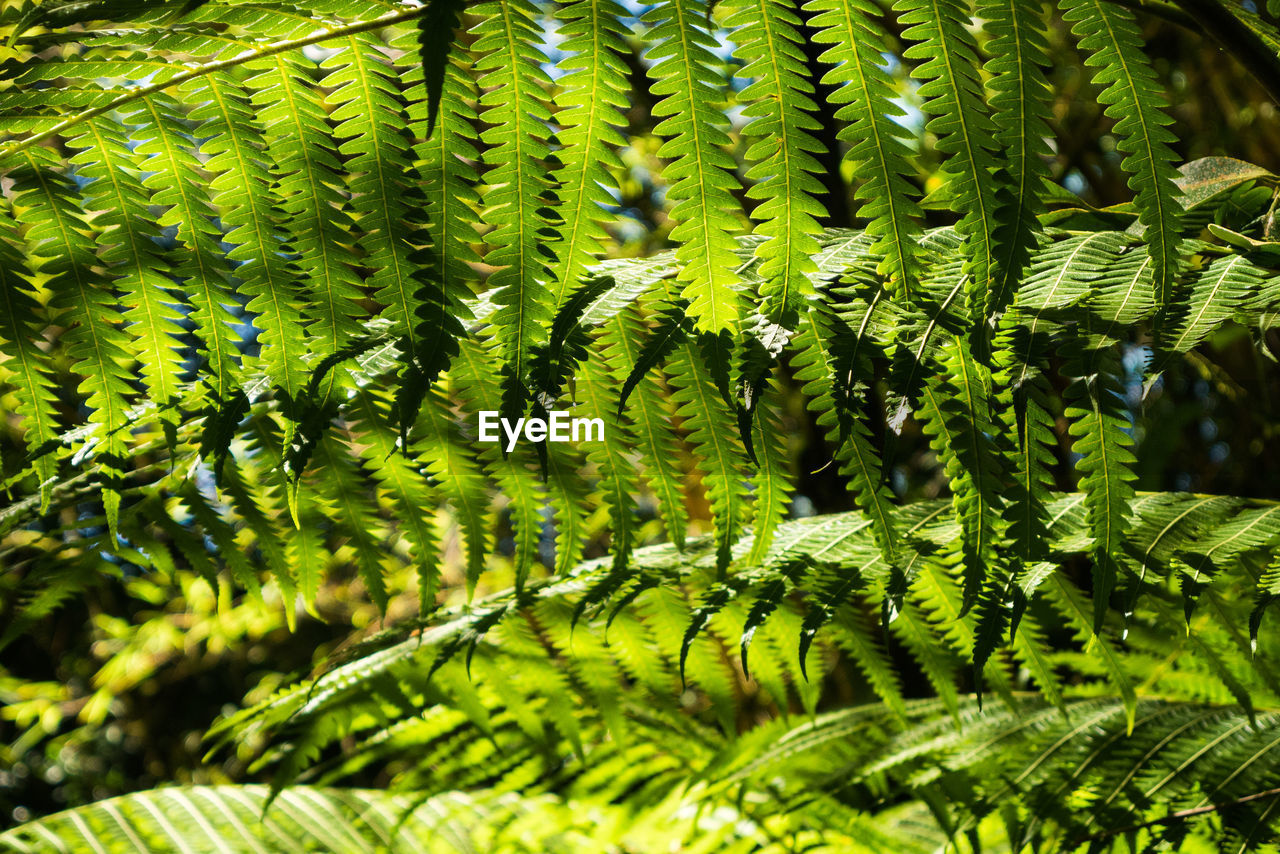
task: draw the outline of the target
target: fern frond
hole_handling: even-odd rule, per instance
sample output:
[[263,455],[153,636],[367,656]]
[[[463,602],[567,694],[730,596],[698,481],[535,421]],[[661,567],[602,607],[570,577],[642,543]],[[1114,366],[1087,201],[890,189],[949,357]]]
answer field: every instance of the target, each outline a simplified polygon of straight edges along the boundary
[[68,144],[81,150],[70,160],[79,167],[78,174],[90,179],[83,190],[89,204],[102,208],[95,218],[95,225],[105,230],[99,244],[99,257],[110,267],[125,307],[132,354],[138,359],[149,395],[160,405],[161,417],[173,418],[165,409],[182,396],[183,367],[176,338],[183,332],[175,321],[179,315],[174,306],[180,300],[170,293],[176,283],[160,272],[167,264],[155,242],[159,230],[147,227],[149,196],[133,166],[126,135],[127,129],[105,118],[85,123],[82,133]]
[[1117,579],[1118,567],[1116,559],[1128,528],[1129,504],[1133,497],[1135,481],[1132,427],[1117,384],[1111,373],[1112,365],[1104,362],[1097,372],[1082,378],[1068,387],[1066,416],[1070,422],[1069,431],[1076,438],[1071,450],[1080,457],[1075,465],[1080,474],[1079,488],[1084,492],[1090,530],[1095,542],[1093,576],[1094,626],[1100,629]]
[[[636,384],[627,410],[630,420],[635,426],[639,456],[643,464],[644,480],[657,499],[659,513],[664,523],[669,540],[681,549],[685,545],[686,515],[679,449],[676,438],[666,427],[672,414],[670,397],[663,381],[654,373],[646,370]],[[628,378],[634,374],[641,351],[639,343],[641,326],[632,309],[623,308],[603,328],[600,341],[604,347],[617,353],[619,367],[627,372]],[[625,395],[626,382],[620,396]]]
[[1174,285],[1180,265],[1178,251],[1181,208],[1175,182],[1174,153],[1168,146],[1175,138],[1167,127],[1173,120],[1163,111],[1168,101],[1158,87],[1155,73],[1143,51],[1143,38],[1130,10],[1104,0],[1059,0],[1066,21],[1072,24],[1082,49],[1089,52],[1085,63],[1094,69],[1094,83],[1107,87],[1098,95],[1107,115],[1115,120],[1119,149],[1127,155],[1121,166],[1130,174],[1129,185],[1133,191],[1152,267],[1153,300],[1162,311],[1171,305]]
[[620,570],[628,563],[637,533],[634,496],[638,490],[638,475],[628,456],[629,450],[637,443],[618,412],[616,389],[623,373],[624,360],[619,346],[615,344],[587,362],[578,389],[585,411],[604,420],[603,441],[586,443],[587,458],[595,464],[599,474],[603,503],[609,510],[613,564],[615,570]]
[[683,638],[692,621],[689,605],[680,591],[662,587],[646,591],[636,606],[654,632],[656,645],[666,659],[683,658],[682,672],[687,672],[689,683],[706,693],[725,731],[732,731],[735,696],[734,684],[727,663],[715,648],[718,638],[705,636],[685,649]]
[[1054,241],[1036,253],[1020,287],[1010,317],[1002,323],[997,346],[997,361],[1010,367],[1010,385],[1015,389],[1028,379],[1041,371],[1051,348],[1052,336],[1060,330],[1059,317],[1062,310],[1076,306],[1090,296],[1093,287],[1121,265],[1116,263],[1128,246],[1124,237],[1113,232],[1091,232]]
[[181,279],[181,287],[195,308],[190,315],[205,353],[204,377],[214,396],[214,406],[226,404],[239,390],[239,338],[230,326],[235,322],[227,307],[237,304],[228,289],[229,267],[219,247],[222,235],[209,220],[212,213],[207,193],[191,179],[200,166],[188,147],[185,127],[179,123],[180,108],[171,99],[156,97],[144,101],[138,111],[129,117],[129,124],[140,124],[130,135],[144,140],[134,150],[138,170],[145,175],[144,185],[153,192],[149,203],[166,208],[156,220],[158,227],[173,227],[182,252],[174,254],[178,262],[172,272]]
[[41,308],[28,283],[31,277],[20,241],[7,222],[0,225],[0,367],[5,381],[15,387],[18,395],[15,411],[19,417],[32,467],[38,482],[39,506],[42,513],[47,511],[57,468],[56,458],[50,446],[57,441],[56,390],[47,368],[45,355],[36,343],[35,337],[44,325]]
[[[144,102],[171,87],[215,71],[224,71],[257,60],[278,55],[333,39],[391,27],[399,23],[415,19],[424,14],[427,7],[414,7],[410,9],[397,9],[377,17],[329,27],[312,28],[308,35],[283,41],[269,42],[255,49],[242,51],[230,57],[181,69],[175,65],[158,60],[117,66],[98,62],[97,73],[85,70],[83,76],[95,79],[106,76],[124,80],[153,79],[150,83],[131,87],[119,95],[72,114],[56,123],[42,128],[36,133],[0,146],[0,161],[54,137],[82,123],[117,110],[123,110],[137,100]],[[77,63],[66,62],[61,64],[74,68]]]
[[235,266],[241,292],[250,297],[246,308],[254,314],[254,324],[260,327],[261,359],[268,377],[284,396],[283,412],[293,418],[306,383],[306,346],[297,296],[292,283],[298,277],[288,261],[272,193],[270,175],[262,163],[258,142],[263,135],[243,92],[227,75],[210,74],[183,93],[201,105],[188,117],[200,122],[195,134],[202,139],[200,153],[209,156],[202,166],[214,176],[209,185],[226,234],[225,241],[236,245],[226,256]]
[[377,37],[367,33],[348,37],[340,50],[322,62],[320,67],[333,70],[318,82],[335,90],[325,99],[334,106],[328,117],[336,123],[337,152],[345,157],[342,168],[349,176],[350,208],[359,229],[360,263],[371,270],[365,284],[374,289],[374,298],[385,306],[382,315],[404,329],[409,356],[417,358],[420,347],[439,346],[439,342],[422,342],[416,318],[422,299],[416,288],[415,266],[410,257],[415,228],[407,190],[417,177],[410,158],[410,141],[405,129],[407,119],[396,68],[381,52],[386,49]]
[[916,238],[921,215],[909,178],[914,172],[907,160],[908,150],[893,119],[901,113],[895,104],[892,82],[882,66],[886,37],[877,21],[879,11],[870,6],[844,0],[808,0],[803,9],[813,16],[809,23],[815,30],[813,41],[829,46],[818,58],[833,67],[821,78],[825,84],[837,87],[832,99],[841,105],[836,117],[847,123],[839,132],[840,139],[851,146],[846,158],[853,163],[854,174],[862,183],[855,193],[863,202],[860,214],[868,220],[866,234],[875,238],[873,252],[880,259],[876,270],[890,282],[892,290],[908,301],[913,297],[919,266]]
[[558,48],[572,54],[558,65],[567,72],[558,82],[560,87],[555,98],[557,123],[562,127],[557,137],[563,148],[557,153],[562,165],[553,175],[560,188],[560,224],[553,268],[554,304],[558,307],[598,253],[607,234],[601,224],[604,213],[616,203],[611,193],[618,187],[613,172],[622,168],[616,150],[626,143],[615,128],[626,126],[622,111],[628,104],[627,69],[623,60],[629,50],[624,40],[628,32],[621,21],[628,13],[612,0],[577,0],[559,10],[558,17],[565,22],[560,32],[566,39]]
[[481,572],[490,549],[490,500],[487,481],[478,462],[472,457],[472,448],[463,439],[454,421],[455,415],[450,402],[436,389],[429,389],[422,405],[419,409],[414,430],[415,439],[410,445],[412,453],[449,503],[464,541],[465,573],[473,585]]
[[[219,487],[223,498],[243,522],[245,531],[252,535],[252,544],[279,587],[286,606],[286,620],[291,627],[297,616],[293,607],[295,589],[293,562],[289,556],[297,547],[296,541],[300,533],[289,518],[282,483],[275,483],[268,472],[234,458],[221,470]],[[268,458],[279,449],[254,443],[254,450],[261,450],[262,456]]]
[[78,385],[91,409],[90,422],[101,426],[103,433],[99,454],[106,481],[102,496],[107,522],[113,536],[117,529],[127,451],[128,398],[132,392],[121,370],[132,363],[116,306],[118,301],[108,281],[96,271],[97,258],[88,233],[90,228],[75,187],[55,170],[59,164],[48,149],[24,151],[25,165],[11,173],[19,221],[29,226],[24,237],[34,253],[44,259],[37,270],[48,278],[47,286],[52,293],[49,307],[67,329],[64,334],[74,369],[84,377]]
[[547,499],[554,514],[555,548],[554,568],[557,573],[566,573],[581,560],[584,545],[589,539],[589,512],[592,496],[591,486],[581,472],[584,457],[577,449],[556,443],[544,443],[539,449],[545,453]]
[[734,161],[724,149],[731,142],[721,127],[720,94],[706,79],[720,64],[711,49],[716,44],[707,31],[708,7],[704,0],[665,0],[642,18],[653,27],[649,37],[653,45],[647,52],[653,94],[664,97],[654,108],[654,115],[664,117],[654,130],[666,139],[658,154],[673,161],[663,172],[670,185],[666,196],[676,202],[669,214],[676,224],[670,236],[680,243],[675,255],[681,266],[678,276],[696,328],[710,334],[733,328],[739,316],[736,266],[732,235],[738,228],[733,191],[738,190]]
[[[495,442],[482,445],[478,454],[486,470],[510,502],[511,523],[514,530],[515,548],[514,558],[517,587],[522,587],[538,556],[538,544],[542,527],[541,509],[546,493],[531,469],[521,446],[509,454]],[[469,417],[477,418],[480,411],[502,411],[503,390],[498,384],[499,371],[495,370],[496,354],[474,340],[463,342],[450,374],[455,389],[465,403]],[[475,578],[468,577],[468,593],[474,590]]]
[[490,249],[484,260],[496,268],[488,283],[497,290],[493,298],[499,308],[492,319],[500,331],[500,344],[508,373],[504,381],[503,411],[509,417],[523,407],[523,384],[533,346],[542,341],[554,307],[547,284],[551,275],[546,245],[556,241],[544,212],[551,183],[546,167],[549,112],[544,99],[549,82],[539,66],[543,59],[536,47],[542,37],[534,22],[538,11],[530,0],[500,0],[477,7],[474,12],[483,19],[472,29],[479,37],[472,49],[477,55],[476,67],[481,73],[483,121],[492,126],[480,135],[488,147],[485,152],[485,222],[494,228],[485,236]]
[[1184,547],[1186,554],[1182,556],[1192,571],[1194,581],[1199,581],[1201,575],[1207,575],[1230,565],[1232,561],[1244,552],[1265,547],[1273,543],[1280,535],[1280,504],[1267,507],[1243,509],[1231,518]]
[[1064,619],[1078,641],[1089,643],[1099,654],[1112,686],[1116,689],[1123,702],[1129,730],[1133,728],[1137,706],[1137,696],[1123,656],[1110,640],[1100,634],[1096,614],[1090,614],[1079,592],[1059,571],[1050,574],[1041,586],[1049,602]]
[[1057,446],[1054,420],[1050,409],[1048,384],[1042,377],[1034,377],[1012,391],[1010,405],[1001,411],[1001,427],[1016,434],[1017,445],[1013,452],[1014,469],[1011,489],[1007,491],[1004,518],[1008,525],[1006,535],[1012,543],[1017,563],[1025,565],[1043,559],[1048,538],[1047,511],[1046,505],[1054,482],[1052,470],[1056,461],[1053,451]]
[[[346,535],[347,548],[372,601],[384,614],[390,598],[385,579],[388,558],[384,544],[386,540],[383,523],[379,520],[367,487],[368,481],[350,446],[335,433],[329,433],[318,442],[315,453],[319,470],[325,475],[303,485],[299,492],[299,528],[307,531],[300,540],[304,542],[323,532],[322,519],[330,519],[336,531]],[[305,506],[302,501],[309,502],[316,512],[311,521],[304,521]],[[320,558],[326,553],[315,541],[315,557]],[[317,580],[323,577],[323,573],[318,573]]]
[[1180,299],[1178,316],[1174,317],[1166,334],[1167,347],[1171,353],[1188,352],[1204,341],[1219,325],[1228,320],[1256,293],[1267,273],[1249,261],[1245,256],[1233,254],[1213,259],[1205,268],[1188,273],[1187,292],[1185,307]]
[[757,564],[765,557],[772,543],[777,526],[787,514],[789,501],[794,485],[784,438],[785,434],[781,415],[783,394],[776,381],[770,379],[766,385],[761,407],[761,414],[755,418],[753,426],[753,443],[760,468],[752,477],[754,495],[752,547],[747,558],[748,563]]
[[821,127],[812,115],[816,109],[800,46],[799,20],[791,0],[757,0],[751,3],[733,2],[734,11],[725,22],[726,27],[735,28],[734,37],[747,64],[738,75],[753,80],[738,96],[747,104],[743,116],[752,119],[742,131],[752,142],[745,155],[753,164],[745,176],[753,181],[747,197],[762,200],[751,216],[759,222],[755,233],[767,239],[756,248],[762,282],[760,314],[773,321],[798,314],[803,298],[814,293],[808,274],[817,269],[812,257],[818,250],[819,219],[827,215],[817,197],[823,191],[815,175],[821,170],[813,155],[822,148],[811,132]]
[[925,112],[933,117],[925,127],[937,136],[937,149],[950,157],[943,164],[953,211],[962,217],[956,229],[964,236],[969,314],[975,318],[984,311],[999,271],[1000,257],[995,244],[996,214],[992,174],[998,164],[994,153],[997,149],[996,129],[985,102],[974,41],[967,28],[970,15],[968,4],[957,0],[899,0],[894,6],[906,28],[902,37],[917,43],[905,50],[904,58],[923,61],[911,74],[923,82],[919,90]]
[[[322,362],[340,352],[347,342],[361,333],[360,320],[365,314],[359,303],[364,297],[355,268],[358,259],[349,247],[355,227],[348,202],[337,189],[341,168],[326,138],[329,129],[324,108],[302,63],[280,54],[248,64],[251,76],[244,82],[266,136],[266,148],[290,247],[294,253],[307,296],[308,344]],[[340,367],[331,377],[338,378],[343,374]]]
[[745,453],[738,439],[733,417],[701,357],[690,342],[684,342],[676,348],[670,361],[669,383],[673,389],[672,399],[676,405],[676,414],[689,432],[688,437],[703,478],[703,484],[711,507],[716,546],[716,567],[722,574],[729,565],[733,543],[737,540],[739,526],[745,519],[746,499],[741,466]]
[[433,611],[439,586],[440,566],[439,540],[430,508],[438,504],[438,498],[431,485],[414,463],[398,452],[396,431],[392,427],[391,401],[365,387],[357,393],[356,404],[359,421],[353,428],[359,453],[383,491],[389,496],[397,509],[396,517],[411,548],[411,556],[417,569],[421,617]]
[[998,226],[992,240],[1000,247],[996,281],[985,308],[986,315],[1002,312],[1014,295],[1014,290],[1035,246],[1039,224],[1036,217],[1044,211],[1044,184],[1049,178],[1048,166],[1052,91],[1043,72],[1049,64],[1043,5],[1035,0],[979,0],[976,11],[991,39],[985,47],[992,58],[983,67],[988,76],[989,102],[998,142],[1005,153],[1001,167],[1007,178],[994,202],[1013,209],[997,214]]
[[[130,794],[41,818],[0,835],[0,842],[21,854],[38,851],[63,852],[149,847],[178,851],[213,850],[323,850],[370,854],[389,846],[404,850],[464,852],[488,838],[504,850],[516,845],[520,830],[508,830],[514,821],[528,832],[533,826],[517,820],[542,808],[536,800],[454,793],[425,798],[412,793],[299,786],[272,793],[267,786],[173,786]],[[549,845],[559,844],[559,834],[550,830],[542,838]]]
[[880,459],[870,441],[870,430],[852,413],[853,404],[846,396],[835,357],[831,350],[832,343],[840,337],[832,331],[832,322],[818,305],[813,305],[801,318],[794,359],[797,380],[803,383],[802,391],[809,400],[808,407],[817,413],[818,421],[836,447],[836,458],[841,461],[841,472],[851,478],[851,486],[859,505],[871,518],[876,540],[889,563],[894,562],[898,546],[898,540],[891,513],[891,497],[881,475]]
[[923,426],[951,484],[954,510],[963,532],[963,557],[965,569],[964,597],[966,610],[976,601],[979,591],[994,568],[995,544],[1004,534],[1000,516],[1004,506],[1001,456],[991,440],[998,433],[990,412],[991,376],[973,357],[962,340],[957,338],[951,343],[944,363],[949,379],[934,378],[924,389]]
[[[416,215],[424,218],[429,246],[410,255],[418,285],[418,314],[413,320],[419,340],[430,342],[419,352],[420,374],[407,376],[402,384],[400,405],[402,430],[412,422],[408,411],[415,403],[405,399],[419,391],[410,380],[417,380],[423,393],[455,351],[454,342],[465,335],[464,324],[471,317],[467,301],[475,275],[470,264],[480,260],[472,245],[481,243],[474,227],[481,204],[476,188],[479,178],[472,164],[480,158],[475,148],[475,84],[460,68],[461,58],[449,50],[457,26],[461,3],[432,4],[436,11],[421,19],[418,45],[422,54],[426,99],[420,97],[416,84],[410,85],[407,95],[411,131],[420,139],[415,149],[415,167],[422,183],[413,192],[423,197]],[[438,62],[440,79],[433,82],[431,67]],[[418,69],[405,77],[413,81]]]

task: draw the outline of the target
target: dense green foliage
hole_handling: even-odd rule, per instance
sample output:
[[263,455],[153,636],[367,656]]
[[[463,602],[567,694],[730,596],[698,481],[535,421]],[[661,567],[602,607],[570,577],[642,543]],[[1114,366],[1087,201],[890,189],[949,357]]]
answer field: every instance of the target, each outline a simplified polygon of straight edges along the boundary
[[[1279,175],[1236,158],[1182,159],[1163,61],[1128,4],[853,0],[484,2],[19,2],[0,4],[10,39],[0,67],[0,478],[11,500],[0,511],[0,650],[35,650],[87,600],[147,604],[89,612],[115,652],[86,699],[5,673],[6,720],[23,731],[7,752],[88,750],[118,701],[193,646],[224,652],[329,622],[383,622],[294,686],[274,668],[209,734],[220,775],[173,782],[269,781],[272,786],[186,786],[104,800],[95,786],[60,813],[0,834],[0,844],[114,850],[270,850],[284,840],[322,850],[906,850],[1253,849],[1274,842],[1279,646],[1266,612],[1280,594],[1280,503],[1264,476],[1237,496],[1200,494],[1171,478],[1157,413],[1185,410],[1176,385],[1197,369],[1225,389],[1241,381],[1213,360],[1232,347],[1248,353],[1259,396],[1274,384],[1267,337],[1280,313]],[[1220,39],[1264,88],[1278,78],[1280,34],[1270,14],[1219,2],[1142,8]],[[1064,50],[1100,109],[1123,199],[1112,199],[1054,161],[1077,139],[1059,130]],[[601,442],[500,444],[477,441],[479,412],[538,417],[556,409],[605,421]],[[314,663],[283,640],[279,672]],[[846,503],[813,501],[826,469]]]

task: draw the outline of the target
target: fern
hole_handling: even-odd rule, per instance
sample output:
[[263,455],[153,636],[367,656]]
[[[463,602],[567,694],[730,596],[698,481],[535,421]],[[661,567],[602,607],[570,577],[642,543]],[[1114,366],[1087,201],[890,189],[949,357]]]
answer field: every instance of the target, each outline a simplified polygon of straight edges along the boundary
[[173,403],[183,395],[183,368],[176,344],[182,330],[175,321],[173,282],[158,272],[156,265],[162,262],[161,254],[154,242],[159,232],[146,226],[148,195],[132,165],[125,129],[110,120],[101,119],[87,123],[82,134],[71,145],[82,150],[70,159],[90,181],[84,192],[90,204],[105,205],[95,224],[104,230],[100,259],[120,274],[114,283],[127,309],[124,314],[132,344],[131,351],[140,364],[148,391],[162,406]]
[[149,203],[167,208],[156,221],[159,226],[176,228],[177,238],[182,247],[181,262],[174,269],[194,307],[191,317],[206,353],[204,369],[216,406],[225,406],[239,391],[237,338],[230,327],[233,319],[226,307],[236,304],[228,289],[228,264],[215,245],[219,237],[209,220],[208,195],[188,177],[197,167],[196,161],[181,140],[181,129],[171,113],[176,108],[170,100],[146,101],[135,117],[143,123],[142,144],[133,149],[139,171],[152,174],[143,184],[154,190]]
[[739,314],[731,235],[739,228],[730,212],[735,207],[730,193],[738,187],[733,161],[721,147],[730,142],[721,128],[715,90],[705,79],[718,65],[710,49],[714,44],[703,27],[709,13],[703,0],[671,0],[647,13],[644,20],[652,25],[649,74],[654,79],[653,94],[663,96],[653,111],[664,119],[654,130],[667,140],[658,153],[673,160],[663,174],[670,182],[669,196],[677,201],[670,214],[677,224],[671,237],[680,243],[676,256],[680,263],[681,296],[689,302],[689,313],[699,330],[714,333],[733,327]]
[[977,13],[991,37],[985,48],[992,57],[983,68],[991,75],[989,101],[996,129],[996,138],[1006,155],[1002,168],[1008,179],[1002,188],[1009,196],[998,195],[994,204],[1014,209],[997,214],[998,228],[992,239],[1000,248],[995,284],[984,310],[988,316],[1002,311],[1014,294],[1020,273],[1027,263],[1039,229],[1036,217],[1043,212],[1043,183],[1050,177],[1045,162],[1050,152],[1048,144],[1051,89],[1042,70],[1049,65],[1047,41],[1044,34],[1043,8],[1033,2],[1005,0],[978,4]]
[[716,389],[714,380],[702,364],[692,345],[687,342],[677,347],[672,365],[677,370],[669,379],[673,387],[672,399],[676,405],[676,415],[683,420],[689,432],[689,439],[703,475],[703,485],[714,513],[717,568],[722,572],[727,568],[731,558],[731,547],[737,538],[738,528],[744,518],[746,498],[742,480],[740,464],[742,452],[735,438],[732,416]]
[[[746,155],[754,164],[746,176],[754,182],[747,195],[765,200],[752,215],[760,222],[756,233],[768,238],[755,250],[760,263],[762,314],[771,320],[796,315],[802,299],[814,291],[807,274],[816,268],[810,257],[817,252],[817,219],[827,214],[816,198],[822,188],[814,176],[820,169],[812,154],[820,149],[810,132],[819,126],[811,114],[816,108],[810,98],[813,86],[806,80],[800,46],[799,19],[788,0],[763,0],[755,4],[734,4],[735,13],[726,20],[725,27],[737,27],[734,37],[741,43],[741,54],[748,62],[740,76],[757,79],[739,94],[749,104],[743,114],[753,119],[743,131],[755,140]],[[694,302],[694,317],[700,316]]]
[[484,179],[488,189],[484,197],[487,223],[494,229],[485,237],[491,248],[485,262],[499,268],[491,278],[498,310],[493,319],[503,332],[502,347],[508,373],[504,382],[503,413],[515,413],[523,397],[521,386],[533,345],[540,343],[543,325],[550,321],[549,267],[540,244],[555,239],[542,211],[550,179],[543,162],[548,156],[545,121],[550,118],[544,100],[545,76],[537,66],[532,5],[522,0],[505,0],[477,8],[484,21],[477,25],[477,68],[487,73],[478,83],[487,91],[481,98],[484,120],[493,127],[480,136],[488,146]]
[[349,206],[335,187],[340,166],[328,147],[315,145],[317,132],[327,127],[323,107],[302,67],[282,55],[250,64],[251,75],[245,84],[252,96],[268,140],[266,151],[271,156],[280,210],[288,223],[288,240],[308,284],[309,343],[324,359],[340,351],[346,342],[359,333],[361,283],[353,268],[357,260],[346,241],[354,226]]
[[293,416],[306,384],[302,319],[292,281],[298,277],[283,255],[284,245],[271,189],[271,179],[254,144],[263,134],[253,126],[252,113],[235,82],[217,74],[205,76],[189,95],[195,100],[207,100],[207,108],[194,110],[190,117],[201,121],[195,132],[205,139],[200,147],[205,169],[215,176],[210,183],[212,203],[220,209],[222,227],[228,230],[224,240],[237,245],[226,257],[235,264],[235,276],[241,280],[240,291],[250,298],[245,308],[254,315],[254,322],[261,330],[259,337],[265,373],[283,396],[283,412]]
[[1180,263],[1178,252],[1178,225],[1182,213],[1174,183],[1173,153],[1167,145],[1175,139],[1167,127],[1172,121],[1163,111],[1166,102],[1155,83],[1155,77],[1141,49],[1142,37],[1129,10],[1096,0],[1063,0],[1064,19],[1072,23],[1082,49],[1091,52],[1085,63],[1096,68],[1094,82],[1107,88],[1098,96],[1116,122],[1119,149],[1127,155],[1123,165],[1130,177],[1152,267],[1153,299],[1161,310],[1168,307]]
[[911,193],[906,149],[891,119],[898,112],[892,104],[890,83],[880,66],[885,37],[869,8],[850,3],[811,0],[803,8],[814,14],[810,25],[817,29],[813,39],[824,44],[833,44],[819,58],[834,67],[823,76],[823,83],[839,85],[833,97],[842,105],[837,117],[849,122],[840,132],[842,140],[851,144],[848,157],[853,162],[856,176],[863,181],[856,194],[865,201],[861,213],[868,220],[867,233],[876,238],[874,251],[881,259],[877,267],[906,299],[911,299],[918,270],[916,240],[920,211]]
[[92,412],[91,419],[105,431],[101,458],[108,487],[101,492],[107,521],[113,535],[118,526],[127,444],[124,430],[128,422],[126,401],[130,390],[120,370],[131,361],[110,284],[94,270],[96,257],[85,233],[90,226],[67,181],[54,171],[52,155],[43,151],[26,151],[26,164],[13,175],[20,220],[29,227],[24,237],[34,252],[46,259],[38,268],[47,278],[52,295],[49,308],[68,329],[68,355],[83,378],[80,387]]
[[566,23],[561,32],[567,37],[561,48],[574,55],[560,66],[568,70],[555,100],[558,107],[557,120],[563,127],[557,138],[564,148],[560,155],[562,166],[555,174],[556,182],[573,194],[561,200],[560,242],[555,251],[557,262],[553,267],[554,305],[562,305],[568,288],[577,282],[598,253],[607,234],[599,222],[604,212],[615,204],[610,192],[617,187],[615,172],[622,168],[615,149],[626,143],[615,128],[624,124],[622,110],[627,104],[624,29],[621,23],[626,11],[610,0],[579,0],[558,12]]
[[0,236],[0,296],[4,301],[0,317],[0,353],[4,354],[5,380],[17,388],[20,400],[15,410],[22,420],[26,434],[25,441],[36,457],[31,468],[38,482],[39,506],[42,513],[48,508],[57,466],[54,458],[45,447],[57,439],[54,386],[43,364],[42,352],[32,339],[33,332],[39,322],[39,304],[20,277],[25,267],[21,254],[14,249],[17,239],[7,224]]
[[878,456],[870,444],[866,427],[847,414],[847,403],[836,396],[845,390],[839,388],[838,370],[828,346],[829,334],[821,309],[814,307],[804,316],[798,343],[796,379],[805,383],[804,392],[810,399],[810,406],[821,412],[819,422],[837,444],[837,458],[841,460],[860,504],[871,516],[873,527],[882,550],[891,560],[897,548],[897,539],[890,515],[890,497],[883,483]]
[[[463,847],[776,850],[985,847],[1003,831],[1011,848],[1103,847],[1127,832],[1138,847],[1196,839],[1208,850],[1257,847],[1274,823],[1275,639],[1260,626],[1276,595],[1277,506],[1254,498],[1137,492],[1172,423],[1164,397],[1193,367],[1228,394],[1243,324],[1263,343],[1279,309],[1270,171],[1220,157],[1175,168],[1167,100],[1135,15],[1107,0],[1070,0],[1062,23],[1022,0],[902,0],[890,11],[854,0],[663,1],[642,12],[605,0],[481,3],[143,4],[98,0],[0,8],[11,41],[0,76],[0,168],[9,220],[0,226],[0,402],[5,415],[0,546],[3,647],[57,618],[68,604],[171,579],[205,579],[226,608],[256,607],[298,630],[323,613],[335,578],[380,608],[388,623],[313,675],[221,723],[212,735],[275,789],[161,789],[5,833],[18,846],[183,839],[188,846],[306,844],[359,851],[450,826]],[[1048,120],[1074,44],[1088,57],[1134,198],[1099,209],[1058,186],[1078,164]],[[606,422],[604,441],[504,448],[474,441],[480,411],[516,417],[566,409]],[[1267,44],[1268,18],[1216,4],[1193,13]],[[461,823],[420,824],[462,790],[481,805]],[[385,773],[407,799],[339,788]],[[417,577],[419,619],[397,622],[400,589]],[[855,201],[863,230],[821,228]],[[812,500],[859,510],[796,520]]]
[[997,164],[993,153],[996,145],[995,126],[985,107],[973,38],[966,28],[968,8],[951,0],[902,0],[893,7],[901,13],[901,23],[911,25],[902,36],[918,43],[904,51],[905,58],[925,60],[912,74],[924,82],[919,91],[925,113],[934,116],[926,128],[938,137],[937,149],[950,156],[946,168],[952,207],[962,217],[957,227],[965,239],[966,273],[970,279],[966,290],[971,317],[980,317],[985,310],[999,271],[1000,258],[995,245],[996,214],[991,172]]

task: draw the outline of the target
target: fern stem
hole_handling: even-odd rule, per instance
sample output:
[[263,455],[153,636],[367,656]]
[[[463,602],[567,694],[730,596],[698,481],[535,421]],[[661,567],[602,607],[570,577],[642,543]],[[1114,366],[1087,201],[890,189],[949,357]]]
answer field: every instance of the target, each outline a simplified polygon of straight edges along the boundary
[[1074,841],[1070,844],[1076,845],[1095,840],[1123,834],[1127,835],[1139,830],[1186,820],[1193,817],[1230,808],[1239,805],[1269,797],[1280,797],[1280,786],[1237,798],[1229,801],[1181,810],[1146,822],[1122,827],[1111,828]]

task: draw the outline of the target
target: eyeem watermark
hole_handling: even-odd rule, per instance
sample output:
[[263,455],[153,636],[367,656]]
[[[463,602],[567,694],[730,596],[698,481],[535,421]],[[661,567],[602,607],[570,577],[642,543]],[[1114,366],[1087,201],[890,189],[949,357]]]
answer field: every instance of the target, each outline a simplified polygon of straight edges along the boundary
[[605,426],[602,418],[571,418],[567,411],[550,411],[547,419],[535,417],[515,419],[514,425],[510,419],[500,417],[499,411],[480,411],[479,416],[479,442],[500,442],[499,427],[506,440],[506,453],[513,451],[522,434],[525,440],[532,443],[546,441],[560,443],[586,441],[603,441]]

